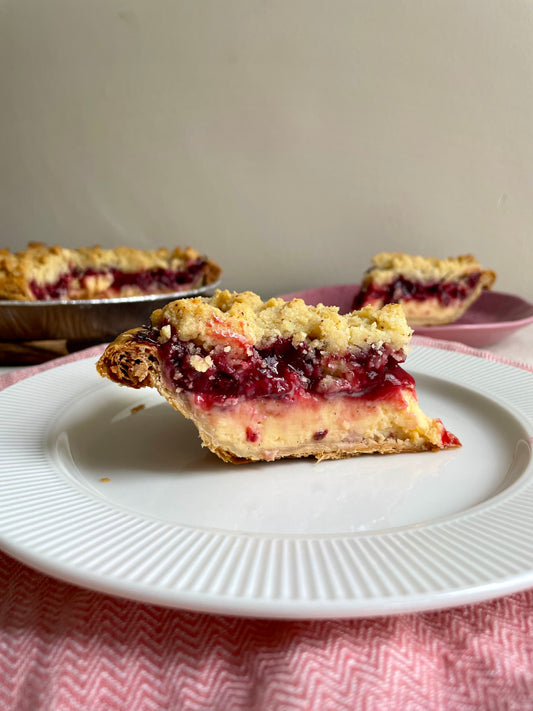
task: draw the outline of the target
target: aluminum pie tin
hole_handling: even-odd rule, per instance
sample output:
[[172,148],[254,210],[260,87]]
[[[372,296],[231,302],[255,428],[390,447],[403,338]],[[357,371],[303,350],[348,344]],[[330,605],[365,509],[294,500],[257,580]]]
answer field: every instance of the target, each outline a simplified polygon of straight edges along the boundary
[[9,341],[25,341],[65,339],[70,341],[103,340],[111,339],[125,330],[150,323],[151,312],[177,299],[198,296],[210,296],[221,283],[217,281],[193,290],[134,297],[86,300],[22,301],[0,301],[0,340]]

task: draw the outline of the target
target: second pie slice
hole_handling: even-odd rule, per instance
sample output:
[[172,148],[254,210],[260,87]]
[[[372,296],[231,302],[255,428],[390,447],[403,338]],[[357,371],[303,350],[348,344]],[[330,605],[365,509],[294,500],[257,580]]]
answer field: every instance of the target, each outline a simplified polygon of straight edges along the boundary
[[369,305],[379,308],[389,303],[398,303],[402,305],[409,325],[413,327],[436,326],[456,322],[477,300],[485,289],[491,289],[497,275],[492,270],[484,269],[473,255],[464,255],[443,259],[398,253],[381,252],[373,257],[371,266],[363,276],[361,288],[354,301],[354,309]]
[[412,332],[399,305],[389,305],[377,311],[369,307],[342,316],[336,307],[307,306],[302,299],[264,301],[252,292],[217,291],[213,296],[177,300],[152,314],[151,325],[124,332],[108,346],[96,366],[101,375],[132,388],[152,387],[196,425],[203,444],[222,459],[229,462],[270,461],[286,457],[309,457],[334,459],[366,453],[416,452],[461,446],[459,441],[439,420],[425,416],[418,404],[414,379],[401,367]]

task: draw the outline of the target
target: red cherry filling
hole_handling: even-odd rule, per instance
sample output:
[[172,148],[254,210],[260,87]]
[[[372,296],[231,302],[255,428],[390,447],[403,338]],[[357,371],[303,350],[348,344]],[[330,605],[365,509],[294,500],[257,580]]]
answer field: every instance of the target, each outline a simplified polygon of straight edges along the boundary
[[112,275],[113,279],[108,289],[109,293],[119,295],[123,288],[129,286],[135,286],[145,293],[156,293],[161,290],[168,291],[178,291],[186,285],[192,284],[201,273],[206,261],[200,258],[189,263],[179,270],[174,270],[161,268],[131,272],[124,272],[114,268],[103,270],[89,268],[85,270],[74,269],[60,276],[57,282],[41,285],[32,280],[30,287],[34,296],[38,300],[49,300],[67,298],[72,287],[83,289],[86,287],[88,278],[100,275]]
[[313,435],[313,439],[316,441],[320,441],[325,438],[329,430],[325,429],[324,429],[316,431]]
[[153,329],[145,329],[137,337],[157,344],[167,378],[178,391],[188,391],[200,397],[207,408],[228,398],[246,398],[271,397],[292,400],[305,393],[329,396],[341,393],[356,396],[364,395],[368,398],[385,398],[399,387],[414,389],[414,379],[398,365],[404,358],[403,352],[397,352],[386,346],[379,348],[355,349],[340,355],[325,353],[304,343],[294,345],[291,339],[279,338],[266,348],[251,348],[243,358],[242,351],[225,351],[222,345],[208,352],[191,341],[182,341],[175,335],[161,345],[157,340],[159,332]]
[[246,429],[246,440],[253,443],[259,441],[260,437],[259,433],[248,426]]
[[74,277],[71,273],[64,274],[53,284],[49,284],[41,285],[35,282],[34,280],[30,282],[30,288],[36,300],[48,300],[64,298],[67,296],[70,283],[71,283]]
[[354,300],[353,308],[358,309],[367,303],[374,301],[382,303],[393,303],[412,300],[420,301],[436,298],[444,307],[455,301],[463,301],[473,292],[481,277],[481,272],[474,272],[456,281],[443,283],[439,282],[429,283],[413,282],[401,276],[389,283],[383,285],[372,283],[361,290]]

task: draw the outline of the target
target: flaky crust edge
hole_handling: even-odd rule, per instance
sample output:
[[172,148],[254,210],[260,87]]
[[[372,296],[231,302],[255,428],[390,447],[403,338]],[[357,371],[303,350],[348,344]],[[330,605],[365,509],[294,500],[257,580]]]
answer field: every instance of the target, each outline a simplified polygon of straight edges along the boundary
[[106,348],[96,365],[97,372],[102,376],[116,383],[136,389],[144,387],[157,387],[160,380],[160,368],[156,365],[158,361],[157,346],[137,339],[135,335],[143,329],[139,328],[132,329],[120,334]]

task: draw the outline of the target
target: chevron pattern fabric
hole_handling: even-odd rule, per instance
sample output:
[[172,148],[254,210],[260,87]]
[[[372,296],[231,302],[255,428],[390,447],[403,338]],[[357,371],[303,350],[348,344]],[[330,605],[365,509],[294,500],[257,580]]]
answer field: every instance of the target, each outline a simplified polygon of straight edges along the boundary
[[181,710],[186,711],[416,711],[441,710],[460,711],[533,709],[533,590],[490,602],[446,611],[391,617],[342,621],[268,621],[185,612],[122,600],[53,580],[0,553],[0,710],[7,711],[76,711],[82,710],[131,711]]

